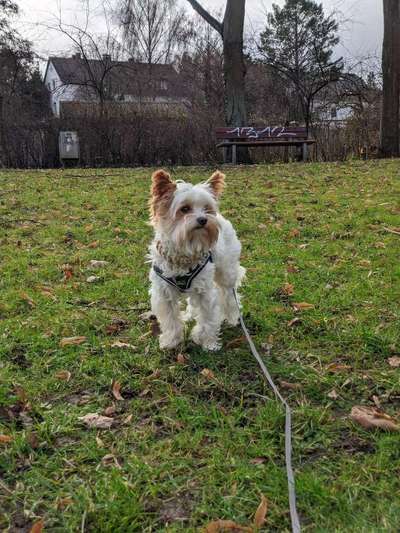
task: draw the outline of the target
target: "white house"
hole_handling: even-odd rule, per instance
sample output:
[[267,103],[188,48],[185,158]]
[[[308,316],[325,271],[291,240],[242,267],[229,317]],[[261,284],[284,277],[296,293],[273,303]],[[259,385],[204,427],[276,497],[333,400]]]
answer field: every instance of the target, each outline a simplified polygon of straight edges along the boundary
[[44,77],[44,82],[50,94],[50,104],[54,115],[61,116],[63,103],[72,102],[97,102],[101,100],[110,100],[118,102],[132,102],[166,104],[183,104],[187,101],[184,78],[175,70],[174,65],[166,64],[160,64],[150,65],[133,61],[113,61],[109,55],[105,55],[100,59],[89,59],[78,54],[71,57],[49,57]]

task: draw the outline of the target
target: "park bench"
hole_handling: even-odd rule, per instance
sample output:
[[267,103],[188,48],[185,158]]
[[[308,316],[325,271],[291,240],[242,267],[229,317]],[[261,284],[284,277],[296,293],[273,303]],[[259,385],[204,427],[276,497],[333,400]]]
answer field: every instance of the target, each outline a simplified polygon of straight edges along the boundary
[[236,165],[237,159],[237,146],[254,147],[264,146],[275,147],[279,147],[298,146],[300,153],[300,159],[306,161],[308,157],[308,146],[316,143],[316,141],[308,136],[307,131],[305,127],[269,127],[225,127],[216,129],[217,148],[223,148],[224,152],[224,162],[227,162],[229,151],[231,149],[231,162]]

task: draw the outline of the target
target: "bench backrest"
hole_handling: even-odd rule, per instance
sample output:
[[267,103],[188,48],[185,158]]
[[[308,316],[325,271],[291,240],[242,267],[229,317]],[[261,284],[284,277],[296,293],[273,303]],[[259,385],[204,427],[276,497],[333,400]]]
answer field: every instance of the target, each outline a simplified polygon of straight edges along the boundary
[[217,140],[247,140],[251,141],[264,140],[291,140],[307,139],[307,132],[305,127],[294,127],[272,126],[265,127],[232,127],[216,128],[216,136]]

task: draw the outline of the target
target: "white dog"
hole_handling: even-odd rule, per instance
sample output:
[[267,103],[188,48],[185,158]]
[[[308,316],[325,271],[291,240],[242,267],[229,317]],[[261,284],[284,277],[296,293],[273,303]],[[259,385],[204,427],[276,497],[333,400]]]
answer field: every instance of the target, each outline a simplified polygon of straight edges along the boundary
[[[221,323],[225,320],[232,325],[237,325],[239,314],[232,288],[238,288],[246,270],[239,264],[241,245],[231,224],[219,213],[217,201],[225,185],[225,176],[217,171],[204,183],[194,185],[181,181],[174,182],[165,171],[159,170],[152,175],[150,207],[151,221],[156,234],[150,247],[150,256],[152,267],[150,272],[152,313],[157,317],[161,327],[160,348],[171,349],[182,343],[184,336],[184,320],[196,319],[196,324],[192,331],[192,340],[207,350],[217,350],[221,347],[219,339]],[[181,313],[181,300],[187,299],[186,313]]]

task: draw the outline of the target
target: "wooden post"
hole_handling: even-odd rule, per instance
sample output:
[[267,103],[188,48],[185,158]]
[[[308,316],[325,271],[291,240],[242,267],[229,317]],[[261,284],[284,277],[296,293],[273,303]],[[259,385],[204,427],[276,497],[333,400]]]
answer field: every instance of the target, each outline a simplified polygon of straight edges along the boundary
[[237,163],[237,146],[238,145],[234,144],[232,146],[232,164],[236,165]]
[[303,143],[302,148],[302,158],[303,162],[307,161],[308,157],[308,147],[307,143]]

